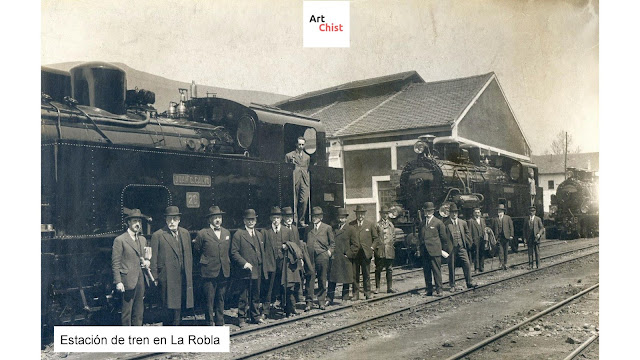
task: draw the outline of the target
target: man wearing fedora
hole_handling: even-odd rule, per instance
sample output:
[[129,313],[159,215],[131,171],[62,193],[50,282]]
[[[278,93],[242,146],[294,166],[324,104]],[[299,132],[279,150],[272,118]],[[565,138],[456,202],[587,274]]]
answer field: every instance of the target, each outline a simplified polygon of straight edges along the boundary
[[327,277],[329,269],[331,257],[335,247],[333,230],[330,226],[322,222],[323,216],[323,210],[319,207],[313,207],[311,215],[312,221],[312,225],[306,228],[305,233],[305,239],[315,273],[310,278],[307,274],[307,289],[306,300],[307,304],[305,310],[309,310],[313,300],[313,276],[315,274],[318,284],[318,302],[320,310],[325,309],[325,303],[327,292]]
[[370,263],[373,256],[373,244],[377,242],[378,237],[378,233],[376,224],[365,219],[366,211],[364,205],[357,205],[355,211],[357,219],[349,223],[351,228],[349,232],[349,250],[348,257],[353,259],[354,267],[354,296],[354,300],[359,300],[359,286],[360,272],[362,272],[364,287],[364,292],[366,299],[372,298],[370,282]]
[[486,225],[485,221],[481,215],[481,210],[478,206],[473,209],[473,217],[468,220],[468,224],[470,231],[474,249],[475,250],[472,254],[474,265],[474,271],[484,272],[485,245],[484,232]]
[[306,141],[304,137],[298,137],[297,142],[296,149],[290,152],[285,155],[285,162],[294,164],[295,166],[293,173],[294,193],[294,200],[296,207],[299,224],[304,227],[310,191],[310,177],[308,169],[310,164],[310,157],[304,150],[305,143]]
[[207,305],[205,315],[208,325],[224,326],[224,300],[230,274],[230,260],[229,255],[231,238],[228,230],[222,227],[223,217],[224,212],[217,206],[211,206],[206,217],[209,225],[198,232],[193,244],[195,253],[199,255],[199,261],[204,293],[205,293]]
[[299,270],[300,272],[301,284],[297,287],[295,295],[296,301],[299,302],[304,298],[303,285],[305,277],[305,274],[309,274],[316,271],[311,266],[312,264],[306,244],[300,240],[299,230],[297,226],[293,224],[294,222],[294,214],[291,207],[286,207],[282,208],[283,215],[282,217],[284,226],[292,231],[292,235],[294,239],[294,242],[298,244],[302,251],[303,266]]
[[435,208],[433,202],[426,202],[423,206],[423,211],[425,215],[425,219],[421,225],[418,234],[418,251],[423,263],[423,272],[427,289],[426,296],[433,296],[433,281],[435,284],[436,296],[442,296],[442,285],[441,264],[442,250],[447,247],[446,229],[444,223],[439,219],[434,216]]
[[507,270],[507,256],[509,244],[514,238],[514,228],[512,218],[504,213],[506,209],[504,204],[499,204],[497,208],[497,215],[493,220],[493,229],[497,242],[500,265],[501,269]]
[[467,288],[473,288],[477,286],[472,280],[470,265],[467,249],[471,247],[471,236],[467,222],[458,218],[459,211],[456,204],[452,203],[449,209],[450,217],[445,223],[449,248],[448,268],[449,270],[449,284],[451,292],[455,291],[455,267],[456,261],[460,261],[462,266]]
[[390,210],[388,206],[383,206],[380,211],[381,220],[377,222],[379,235],[377,242],[373,244],[374,250],[375,276],[375,282],[376,288],[374,292],[376,295],[380,290],[381,272],[386,269],[387,293],[393,293],[397,292],[392,287],[392,266],[395,255],[395,250],[394,246],[395,238],[395,228],[393,224],[390,220]]
[[271,226],[263,231],[264,239],[263,267],[268,274],[268,279],[263,287],[264,292],[263,303],[263,309],[264,313],[268,318],[270,315],[270,305],[280,294],[280,285],[282,281],[282,273],[284,256],[284,252],[287,248],[286,243],[295,241],[291,230],[281,224],[282,216],[282,212],[280,208],[276,206],[271,208],[270,218]]
[[161,298],[166,311],[164,325],[180,325],[182,309],[192,309],[194,305],[192,275],[193,261],[192,256],[191,237],[187,230],[179,226],[181,213],[177,206],[168,206],[164,213],[166,226],[153,233],[151,240],[152,253],[151,270],[154,277],[159,282]]
[[146,245],[146,240],[143,236],[139,234],[142,228],[142,220],[145,216],[142,215],[139,209],[132,209],[125,219],[127,226],[127,230],[122,234],[115,238],[112,249],[112,271],[115,285],[118,292],[122,293],[121,324],[124,326],[142,326],[144,306],[143,301],[145,288],[142,268],[150,266],[149,260],[144,260],[144,249]]
[[337,283],[342,283],[342,301],[350,300],[349,293],[350,284],[352,284],[354,276],[353,273],[353,265],[352,260],[347,257],[349,250],[349,232],[350,228],[347,223],[348,213],[344,207],[337,209],[338,223],[334,229],[335,239],[335,250],[332,254],[331,258],[329,275],[328,296],[328,300],[326,305],[333,305],[333,301],[335,297],[335,290]]
[[257,216],[254,209],[246,209],[243,216],[244,227],[236,231],[231,241],[231,258],[237,269],[234,273],[239,279],[238,284],[240,293],[240,297],[238,303],[238,313],[239,327],[244,327],[246,323],[245,320],[255,323],[264,323],[265,321],[260,314],[259,299],[261,282],[267,278],[267,273],[263,270],[264,236],[255,229]]
[[533,269],[533,260],[535,255],[536,268],[539,268],[539,245],[541,240],[545,235],[545,229],[542,220],[535,215],[536,211],[536,207],[532,205],[529,209],[530,216],[524,221],[523,232],[524,237],[527,244],[529,269]]

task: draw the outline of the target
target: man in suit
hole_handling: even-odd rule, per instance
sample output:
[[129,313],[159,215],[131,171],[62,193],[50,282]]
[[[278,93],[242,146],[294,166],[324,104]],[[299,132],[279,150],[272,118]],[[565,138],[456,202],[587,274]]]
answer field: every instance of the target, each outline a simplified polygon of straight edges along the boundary
[[[318,284],[318,303],[321,310],[325,310],[325,303],[327,292],[327,279],[330,263],[330,259],[335,247],[333,230],[330,226],[322,222],[323,216],[323,210],[319,207],[313,207],[311,215],[312,221],[312,225],[308,227],[305,232],[305,242],[309,252],[314,254],[311,257]],[[307,276],[308,282],[306,298],[307,305],[305,310],[311,306],[313,299],[313,280]]]
[[493,229],[497,242],[500,265],[501,269],[507,270],[507,256],[509,244],[514,238],[514,231],[513,222],[509,215],[505,214],[505,204],[499,204],[497,208],[497,215],[493,220]]
[[230,260],[229,256],[230,246],[230,232],[222,226],[224,212],[217,206],[211,206],[206,217],[210,225],[198,232],[193,245],[195,251],[200,257],[200,268],[204,291],[207,305],[205,314],[206,320],[209,325],[224,326],[224,300],[230,274]]
[[125,219],[127,226],[127,231],[114,239],[112,250],[112,271],[116,290],[123,294],[121,313],[121,322],[122,326],[142,326],[144,306],[143,302],[145,286],[143,276],[143,268],[148,268],[150,264],[149,260],[144,260],[144,249],[146,245],[146,240],[143,236],[139,234],[142,228],[142,219],[144,218],[139,209],[133,209]]
[[524,237],[527,244],[528,254],[529,269],[533,269],[533,259],[535,255],[536,268],[539,268],[539,245],[541,240],[545,235],[545,229],[542,220],[535,215],[536,211],[536,206],[530,206],[529,208],[530,216],[524,221],[523,231]]
[[425,217],[424,221],[421,225],[418,234],[418,251],[423,263],[423,271],[427,288],[426,295],[433,296],[433,282],[435,282],[436,297],[442,296],[442,283],[441,264],[442,250],[447,247],[446,228],[442,221],[434,216],[435,208],[433,202],[426,202],[423,206]]
[[285,162],[294,164],[295,166],[293,174],[294,189],[294,200],[296,207],[298,223],[302,226],[304,226],[309,197],[310,179],[308,168],[310,164],[310,157],[304,150],[306,139],[300,136],[297,140],[297,145],[295,150],[290,152],[285,155]]
[[333,305],[333,301],[335,296],[335,290],[337,283],[342,283],[342,298],[343,302],[350,300],[349,293],[350,284],[352,284],[354,276],[353,273],[353,261],[346,256],[349,250],[349,233],[350,229],[347,223],[348,213],[344,207],[337,209],[338,223],[334,229],[335,239],[335,250],[332,254],[329,274],[328,297],[327,305]]
[[472,255],[474,264],[474,271],[484,272],[485,247],[484,230],[486,226],[485,220],[481,216],[481,210],[478,206],[473,209],[473,218],[468,220],[468,226],[470,230],[473,247]]
[[466,283],[467,288],[473,288],[477,286],[472,280],[467,249],[471,246],[471,236],[467,222],[458,218],[458,209],[456,203],[450,205],[450,218],[445,222],[449,246],[449,256],[448,260],[449,270],[449,284],[451,292],[455,291],[455,268],[456,260],[461,262]]
[[395,250],[394,246],[395,238],[395,228],[393,224],[389,219],[390,210],[388,206],[383,206],[380,211],[381,219],[377,224],[379,236],[377,242],[373,244],[374,250],[375,276],[375,282],[376,288],[374,292],[376,295],[380,290],[381,272],[386,269],[387,293],[393,293],[397,292],[392,287],[392,266],[395,255]]
[[259,303],[260,288],[262,280],[267,278],[267,274],[263,268],[264,239],[262,234],[255,229],[257,216],[254,209],[248,209],[243,213],[244,228],[237,230],[233,236],[231,243],[231,258],[238,270],[234,272],[240,280],[238,284],[240,292],[240,297],[238,303],[238,313],[239,327],[241,328],[245,326],[247,320],[254,323],[266,323],[260,314]]
[[377,242],[378,236],[377,225],[371,221],[365,220],[366,210],[363,205],[357,205],[355,211],[356,215],[356,219],[350,223],[349,240],[349,249],[348,258],[353,259],[354,273],[354,300],[359,300],[359,286],[360,272],[362,272],[364,287],[364,292],[366,299],[372,298],[370,282],[370,264],[373,253],[373,243]]
[[296,301],[299,302],[304,298],[303,287],[303,283],[305,279],[305,274],[309,274],[316,271],[311,266],[312,264],[306,244],[300,240],[299,228],[293,224],[294,220],[294,214],[291,207],[285,207],[281,209],[283,214],[282,218],[284,226],[291,230],[294,241],[302,249],[302,255],[303,265],[300,269],[301,284],[294,288]]
[[286,227],[281,225],[282,215],[281,209],[277,206],[272,208],[270,214],[271,226],[263,231],[264,239],[263,267],[268,274],[268,279],[263,287],[264,292],[263,305],[263,310],[267,317],[270,317],[271,305],[280,294],[280,287],[282,280],[282,273],[284,254],[284,250],[287,249],[286,242],[291,242],[295,240],[291,230]]
[[154,277],[159,282],[161,297],[166,311],[164,325],[180,325],[182,309],[192,309],[194,305],[193,294],[192,272],[193,264],[190,232],[179,226],[181,214],[177,206],[168,206],[164,212],[166,226],[153,233],[151,240],[152,253],[151,270]]

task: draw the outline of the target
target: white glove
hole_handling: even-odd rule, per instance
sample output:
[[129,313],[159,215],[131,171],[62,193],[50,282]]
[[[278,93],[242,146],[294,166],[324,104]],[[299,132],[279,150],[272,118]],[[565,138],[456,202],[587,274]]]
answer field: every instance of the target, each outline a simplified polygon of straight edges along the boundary
[[120,292],[125,292],[125,288],[122,282],[120,282],[116,284],[116,290]]
[[248,269],[252,271],[253,266],[249,263],[248,262],[244,265],[243,269]]

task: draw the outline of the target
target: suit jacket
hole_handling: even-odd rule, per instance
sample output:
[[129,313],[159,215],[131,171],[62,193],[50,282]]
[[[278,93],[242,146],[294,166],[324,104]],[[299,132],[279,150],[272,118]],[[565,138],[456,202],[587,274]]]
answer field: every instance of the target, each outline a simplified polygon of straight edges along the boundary
[[230,277],[230,259],[229,255],[231,239],[230,232],[221,226],[220,239],[216,236],[214,230],[209,226],[198,232],[193,245],[195,251],[200,257],[199,263],[200,263],[201,276],[204,278],[213,278],[218,277],[221,269],[224,277]]
[[310,186],[310,179],[309,175],[308,168],[310,164],[310,156],[303,150],[300,155],[296,150],[290,152],[285,155],[285,163],[293,163],[295,166],[293,176],[294,174],[294,184],[296,184],[301,180],[306,186]]
[[468,225],[466,221],[461,219],[457,219],[458,230],[461,234],[461,238],[457,243],[453,235],[455,227],[453,221],[450,217],[445,223],[447,234],[448,252],[451,253],[455,247],[468,248],[472,246],[471,236]]
[[292,225],[291,229],[293,238],[294,238],[294,242],[298,244],[298,245],[302,251],[302,258],[304,265],[302,269],[303,273],[312,274],[310,273],[315,272],[314,264],[311,260],[313,253],[309,251],[307,246],[305,242],[301,241],[299,236],[300,232],[296,225]]
[[333,254],[335,246],[334,234],[332,228],[328,225],[321,222],[317,231],[314,224],[312,224],[305,229],[305,242],[307,245],[309,253],[315,256],[323,254],[330,250]]
[[[434,216],[428,222],[424,222],[420,228],[418,235],[419,245],[422,252],[426,251],[431,257],[440,257],[442,254],[442,249],[448,249],[448,243],[445,224],[442,221]],[[422,256],[427,255],[423,253]]]
[[364,252],[366,257],[369,259],[373,256],[373,243],[377,241],[379,235],[376,224],[365,219],[361,227],[358,224],[357,219],[349,223],[350,229],[349,234],[350,250],[348,254],[348,258],[355,258],[361,248]]
[[295,238],[292,231],[282,224],[280,227],[280,231],[276,234],[272,226],[262,231],[264,238],[264,243],[263,266],[267,272],[276,272],[276,264],[280,262],[283,258],[283,252],[282,245],[288,242],[294,242]]
[[[487,226],[485,221],[481,216],[480,220],[480,224],[473,218],[468,220],[468,226],[470,230],[471,238],[474,244],[478,246],[484,242],[484,228]],[[484,248],[479,248],[482,249]]]
[[[545,237],[545,229],[542,221],[538,216],[534,216],[533,222],[533,226],[531,226],[530,217],[527,217],[524,222],[523,231],[523,235],[525,240],[529,243],[532,241],[538,242]],[[540,238],[536,240],[536,237],[539,233]]]
[[336,283],[353,283],[354,278],[352,262],[347,257],[350,248],[349,239],[349,225],[345,224],[343,228],[336,227],[334,230],[335,238],[335,251],[332,252],[330,269],[329,274],[329,281]]
[[[250,237],[247,229],[243,228],[236,231],[231,241],[231,258],[236,267],[233,272],[238,278],[247,279],[257,279],[261,276],[265,279],[269,277],[264,269],[263,264],[264,242],[264,238],[262,234],[254,228],[255,238]],[[246,263],[250,263],[253,267],[251,271],[243,268]]]
[[[502,224],[504,238],[509,239],[514,236],[514,229],[513,222],[510,216],[506,215],[503,215]],[[493,230],[497,240],[499,240],[499,234],[498,227],[499,217],[496,216],[493,220],[493,224],[492,229]]]
[[132,239],[127,231],[115,238],[112,248],[112,271],[115,285],[122,282],[126,290],[131,290],[135,288],[139,277],[142,271],[141,267],[140,258],[144,256],[143,250],[146,245],[146,239],[140,235],[138,236],[139,244]]
[[[187,308],[193,308],[193,290],[192,273],[193,265],[191,239],[189,232],[182,227],[178,227],[178,234],[181,242],[176,240],[167,226],[153,233],[151,240],[152,253],[151,266],[152,273],[161,285],[161,295],[165,306],[170,309],[180,309],[182,305],[183,286],[186,290],[186,296],[185,303]],[[184,267],[184,277],[183,279],[182,267]],[[182,259],[179,258],[182,251]]]
[[377,258],[395,259],[395,249],[394,245],[395,241],[395,228],[393,224],[389,221],[385,224],[381,219],[377,224],[378,228],[378,232],[379,236],[376,243],[373,244],[374,249],[374,253]]

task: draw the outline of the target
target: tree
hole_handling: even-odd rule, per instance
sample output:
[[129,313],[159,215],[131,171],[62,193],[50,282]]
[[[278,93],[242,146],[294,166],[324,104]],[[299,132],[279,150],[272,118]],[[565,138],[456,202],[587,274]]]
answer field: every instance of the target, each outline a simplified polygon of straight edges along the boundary
[[581,148],[578,146],[574,146],[572,136],[571,134],[564,135],[567,133],[564,131],[560,131],[555,137],[551,144],[550,152],[555,155],[561,155],[565,153],[565,138],[567,143],[566,149],[568,149],[568,153],[577,153],[581,152]]

